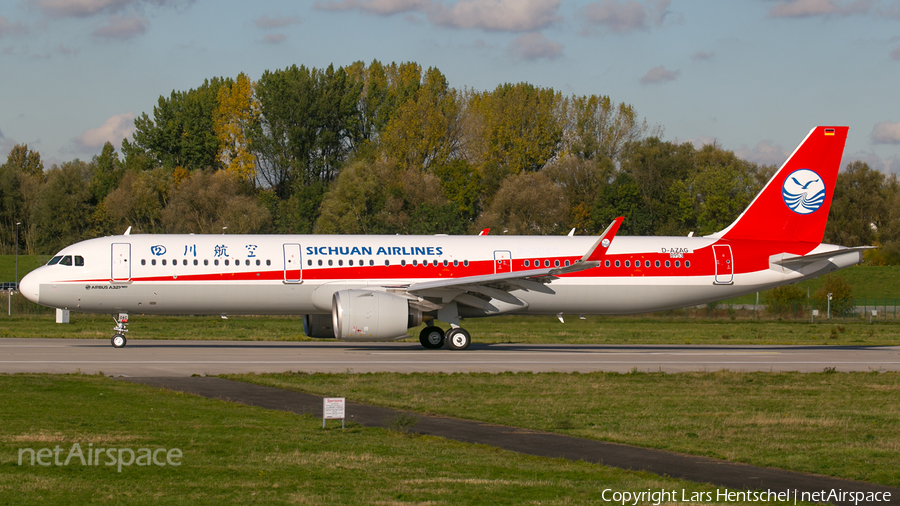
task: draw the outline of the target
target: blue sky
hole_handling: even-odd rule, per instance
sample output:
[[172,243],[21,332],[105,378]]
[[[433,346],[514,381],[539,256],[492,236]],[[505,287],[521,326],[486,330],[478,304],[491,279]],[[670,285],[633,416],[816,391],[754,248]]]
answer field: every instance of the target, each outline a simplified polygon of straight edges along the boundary
[[352,0],[232,2],[205,0],[11,0],[0,5],[0,155],[4,161],[11,146],[25,142],[50,164],[95,155],[107,139],[117,146],[133,129],[133,117],[151,111],[159,96],[200,86],[205,78],[245,73],[255,80],[265,71],[303,64],[312,67],[339,66],[358,61],[413,61],[442,70],[453,86],[489,90],[502,83],[522,81],[576,95],[601,94],[632,105],[652,124],[662,126],[665,140],[717,143],[745,158],[759,163],[781,163],[817,123],[851,126],[844,161],[863,160],[886,172],[900,172],[900,108],[895,100],[900,82],[900,1],[870,0],[515,0]]

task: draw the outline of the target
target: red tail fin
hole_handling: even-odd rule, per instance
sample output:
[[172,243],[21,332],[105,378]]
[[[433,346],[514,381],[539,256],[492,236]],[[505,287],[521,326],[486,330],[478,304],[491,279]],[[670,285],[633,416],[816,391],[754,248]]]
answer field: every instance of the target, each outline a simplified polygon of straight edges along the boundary
[[822,241],[849,127],[818,127],[814,128],[738,219],[728,227],[712,236],[728,239],[745,239],[779,241],[796,241],[818,243]]

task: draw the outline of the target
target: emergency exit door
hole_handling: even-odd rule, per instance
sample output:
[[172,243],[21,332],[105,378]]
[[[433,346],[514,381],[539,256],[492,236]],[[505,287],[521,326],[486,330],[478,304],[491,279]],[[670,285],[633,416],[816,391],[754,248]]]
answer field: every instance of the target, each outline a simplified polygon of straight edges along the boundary
[[130,243],[113,243],[111,246],[111,282],[127,282],[131,280],[130,255]]
[[301,248],[300,244],[283,244],[284,256],[284,283],[299,283],[302,281]]
[[732,284],[734,271],[732,255],[732,251],[730,245],[714,245],[713,250],[715,258],[715,266],[716,268],[714,284]]
[[512,272],[511,255],[510,251],[495,251],[494,255],[495,273],[505,273]]

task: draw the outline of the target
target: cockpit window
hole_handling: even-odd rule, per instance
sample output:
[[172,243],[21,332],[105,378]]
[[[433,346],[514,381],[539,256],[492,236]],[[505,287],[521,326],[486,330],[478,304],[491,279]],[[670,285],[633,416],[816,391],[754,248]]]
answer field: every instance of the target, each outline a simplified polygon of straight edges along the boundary
[[54,265],[58,263],[64,257],[60,256],[53,256],[55,257],[51,258],[47,265]]
[[74,256],[74,265],[77,266],[84,266],[84,258],[81,256]]
[[59,264],[62,265],[71,266],[73,262],[72,257],[73,256],[65,256],[60,260]]

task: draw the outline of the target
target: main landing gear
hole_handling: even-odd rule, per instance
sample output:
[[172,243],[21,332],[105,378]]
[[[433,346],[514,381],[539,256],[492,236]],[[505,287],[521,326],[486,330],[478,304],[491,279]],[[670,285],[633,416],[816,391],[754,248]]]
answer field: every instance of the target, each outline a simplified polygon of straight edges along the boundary
[[454,327],[445,333],[440,327],[434,326],[427,326],[421,331],[419,336],[421,345],[427,349],[437,349],[445,346],[451,350],[464,350],[468,348],[471,343],[471,336],[466,330],[459,327]]
[[128,313],[120,313],[117,316],[113,315],[117,325],[114,327],[115,333],[111,340],[112,346],[116,348],[123,348],[128,343],[125,334],[127,333]]

